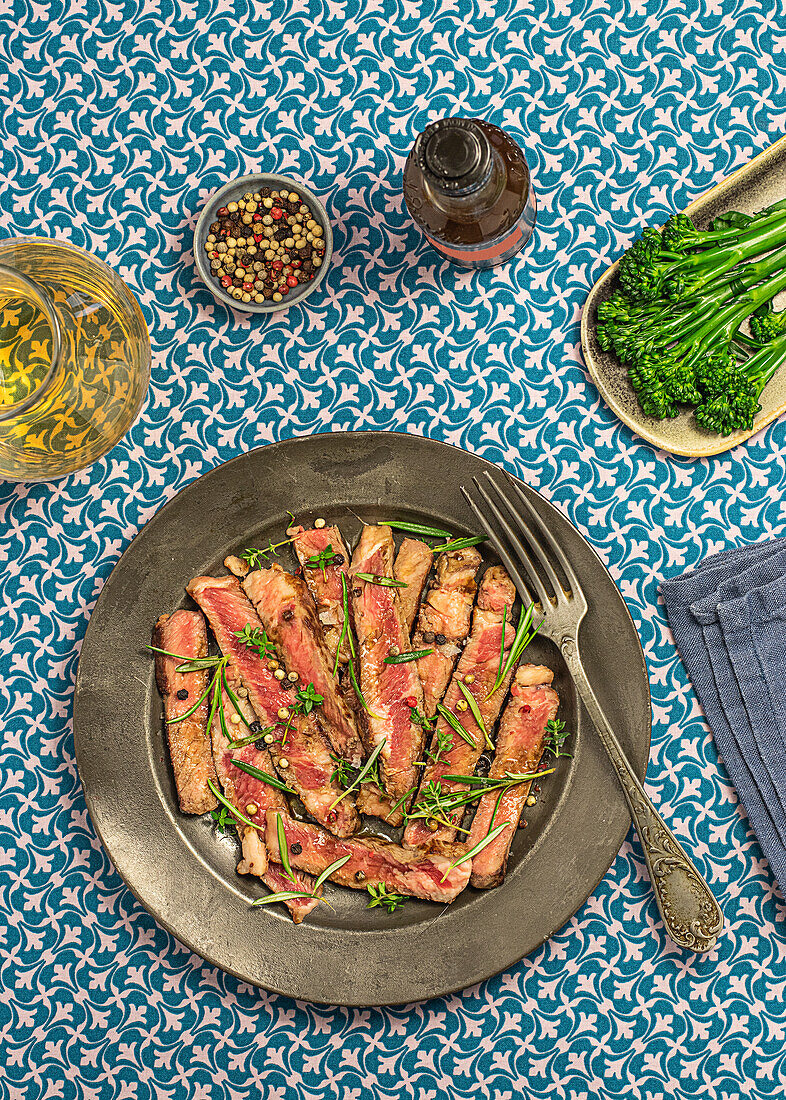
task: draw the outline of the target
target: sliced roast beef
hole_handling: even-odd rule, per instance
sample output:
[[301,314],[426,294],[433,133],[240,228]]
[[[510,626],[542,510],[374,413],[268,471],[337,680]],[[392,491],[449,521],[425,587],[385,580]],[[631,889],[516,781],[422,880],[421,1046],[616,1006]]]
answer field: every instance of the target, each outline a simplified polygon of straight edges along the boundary
[[[181,812],[202,815],[219,805],[208,786],[208,780],[216,781],[208,734],[209,702],[206,698],[194,713],[182,720],[182,715],[192,708],[208,686],[208,670],[183,673],[175,671],[181,662],[178,658],[155,653],[156,680],[164,702],[168,745]],[[174,614],[161,616],[154,629],[152,643],[156,648],[188,658],[203,658],[207,656],[207,632],[204,616],[198,611],[177,610]]]
[[290,682],[276,680],[269,657],[261,658],[256,647],[247,645],[239,637],[248,626],[250,633],[263,630],[262,623],[236,577],[226,576],[221,578],[198,577],[189,584],[188,590],[205,613],[221,650],[231,661],[247,692],[250,703],[263,726],[270,726],[274,740],[267,745],[279,774],[303,802],[308,812],[337,835],[351,835],[359,826],[359,819],[350,796],[344,797],[338,805],[334,804],[343,792],[332,777],[335,767],[331,754],[332,747],[319,721],[316,707],[310,714],[296,714],[295,691],[283,687]]
[[386,664],[386,658],[410,652],[409,635],[403,620],[396,588],[358,579],[357,572],[387,577],[392,576],[394,545],[390,528],[382,526],[365,526],[353,556],[351,566],[352,611],[357,639],[360,668],[360,687],[368,709],[364,732],[367,754],[383,744],[378,760],[384,795],[394,803],[413,790],[417,782],[417,766],[423,746],[423,728],[413,720],[413,708],[422,712],[423,695],[415,661]]
[[[511,673],[494,693],[489,697],[500,666],[500,652],[502,644],[502,623],[506,620],[504,661],[507,657],[515,633],[509,616],[515,601],[515,589],[506,571],[500,566],[493,566],[486,571],[480,583],[470,636],[444,698],[443,705],[461,723],[471,743],[454,731],[444,717],[439,715],[432,746],[437,745],[440,732],[449,740],[449,748],[440,754],[438,760],[431,760],[424,770],[420,790],[430,783],[439,781],[444,794],[461,788],[461,784],[444,778],[445,774],[472,775],[485,745],[485,738],[459,685],[460,680],[474,698],[486,729],[490,734],[501,709],[510,681]],[[416,819],[408,822],[403,841],[409,845],[418,845],[430,842],[433,838],[450,841],[454,839],[457,829],[441,825],[433,833],[424,820]]]
[[313,683],[314,691],[324,698],[320,708],[320,717],[337,753],[355,767],[360,765],[363,755],[361,742],[354,714],[347,705],[333,672],[333,660],[327,647],[313,600],[304,581],[288,573],[275,563],[269,567],[252,571],[243,582],[243,587],[253,604],[287,671],[298,675],[296,685],[299,689]]
[[[338,839],[316,826],[285,817],[283,821],[291,865],[318,875],[337,860],[349,855],[349,860],[331,876],[333,882],[356,889],[364,889],[369,885],[383,885],[391,891],[437,902],[450,903],[466,887],[471,871],[471,860],[466,859],[454,868],[450,865],[461,860],[466,850],[463,845],[434,844],[430,851],[414,851],[395,844],[369,838]],[[266,841],[272,858],[280,860],[277,830],[277,812],[269,811],[267,817]]]
[[[556,716],[560,699],[550,686],[553,676],[551,670],[543,666],[523,665],[517,670],[511,689],[511,697],[500,722],[494,759],[489,773],[491,778],[499,779],[509,774],[528,774],[536,769],[543,754],[547,723]],[[505,823],[510,827],[503,831],[474,858],[471,880],[473,886],[484,889],[499,885],[504,879],[510,847],[530,790],[531,780],[511,788],[500,796],[498,791],[490,791],[479,801],[467,844],[473,847],[499,825]]]
[[476,548],[470,547],[441,554],[436,561],[435,574],[421,607],[412,641],[413,649],[419,650],[433,648],[434,652],[418,660],[418,672],[423,686],[425,714],[430,718],[434,716],[437,704],[443,697],[461,651],[461,646],[470,631],[472,608],[477,589],[475,578],[482,560]]
[[401,544],[394,562],[393,575],[396,580],[403,582],[406,586],[398,589],[402,617],[408,633],[410,633],[416,616],[425,584],[433,562],[433,553],[430,547],[421,540],[405,538]]
[[[349,554],[339,529],[335,526],[307,529],[299,525],[288,529],[287,534],[293,537],[293,545],[302,569],[304,579],[315,603],[329,653],[334,661],[341,638],[344,618],[341,575],[349,573]],[[345,666],[351,656],[346,636],[340,646],[339,666]],[[323,565],[315,564],[321,560]]]

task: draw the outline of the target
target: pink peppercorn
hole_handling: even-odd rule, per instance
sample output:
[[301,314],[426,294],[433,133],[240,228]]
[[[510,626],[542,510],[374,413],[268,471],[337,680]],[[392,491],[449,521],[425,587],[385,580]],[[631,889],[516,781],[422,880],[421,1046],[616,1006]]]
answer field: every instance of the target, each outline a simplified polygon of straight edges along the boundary
[[298,285],[298,280],[294,275],[290,275],[287,279],[287,285],[290,287],[294,287]]
[[270,210],[271,215],[274,220],[280,220],[283,215],[283,211],[279,208],[275,207]]

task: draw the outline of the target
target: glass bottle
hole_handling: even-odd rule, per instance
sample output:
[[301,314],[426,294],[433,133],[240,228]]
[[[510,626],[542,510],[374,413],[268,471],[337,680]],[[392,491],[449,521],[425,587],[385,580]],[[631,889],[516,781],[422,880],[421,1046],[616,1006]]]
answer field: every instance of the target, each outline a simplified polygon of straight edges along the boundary
[[455,264],[469,268],[489,268],[504,262],[522,249],[531,235],[536,220],[536,200],[524,154],[516,142],[500,128],[482,119],[446,118],[432,124],[418,136],[406,162],[404,173],[404,197],[409,212],[434,247]]
[[31,237],[0,241],[0,479],[29,482],[55,479],[87,466],[111,449],[126,433],[138,414],[147,389],[150,365],[150,339],[137,301],[120,277],[105,264],[79,247],[45,238]]

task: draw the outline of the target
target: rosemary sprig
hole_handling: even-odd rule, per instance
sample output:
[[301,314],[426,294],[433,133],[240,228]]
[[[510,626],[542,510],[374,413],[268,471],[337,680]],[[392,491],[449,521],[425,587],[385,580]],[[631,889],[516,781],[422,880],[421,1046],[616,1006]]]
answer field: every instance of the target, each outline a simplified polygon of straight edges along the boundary
[[393,805],[386,816],[385,820],[389,819],[401,805],[405,803],[416,790],[417,786],[413,786],[399,799]]
[[389,577],[363,572],[359,572],[352,575],[359,579],[378,586],[399,588],[408,587],[408,583]]
[[234,806],[218,789],[211,779],[208,778],[207,783],[210,790],[221,804],[238,820],[260,831],[266,827],[252,821]]
[[328,810],[333,810],[349,792],[358,787],[361,782],[371,774],[377,759],[385,743],[384,740],[380,742],[373,751],[353,782],[335,799]]
[[346,863],[351,857],[347,855],[336,860],[323,871],[315,881],[313,892],[303,891],[283,891],[267,895],[252,902],[252,907],[258,907],[268,904],[298,898],[312,899],[325,902],[331,908],[326,899],[318,896],[317,892],[326,880]]
[[539,631],[543,623],[544,619],[534,628],[532,624],[534,613],[534,606],[532,602],[527,609],[521,613],[511,648],[507,658],[502,667],[502,658],[504,654],[504,630],[500,659],[500,668],[495,682],[486,698],[490,698],[498,689],[504,681],[508,673],[516,664],[527,647]]
[[246,762],[235,758],[230,758],[232,763],[241,770],[256,779],[284,793],[291,793],[291,789],[277,778]]
[[464,682],[458,679],[457,683],[467,703],[475,721],[482,733],[484,738],[486,747],[493,750],[494,746],[491,740],[476,699]]
[[[365,712],[374,717],[368,706],[358,683],[354,665],[357,658],[352,632],[349,626],[349,593],[345,573],[342,571],[341,575],[344,624],[339,644],[339,650],[345,634],[348,640],[350,651],[350,659],[348,666],[351,684],[358,700]],[[334,674],[338,664],[338,649],[335,662]]]
[[262,627],[252,627],[250,623],[246,623],[242,631],[238,632],[233,632],[235,636],[249,648],[256,651],[260,658],[264,658],[270,655],[277,656],[276,648],[267,635],[266,630]]
[[[221,671],[221,684],[223,689],[226,693],[232,704],[236,712],[245,726],[250,730],[252,728],[242,711],[239,700],[232,690],[229,686],[226,675],[226,666]],[[222,702],[222,711],[223,709],[223,700]]]
[[452,533],[438,528],[413,523],[405,521],[380,521],[380,526],[385,526],[428,537],[443,537],[449,539],[452,537]]
[[[407,814],[407,820],[425,819],[436,820],[452,828],[457,826],[451,815],[480,800],[486,793],[494,791],[506,791],[521,784],[551,773],[556,769],[552,768],[540,772],[524,773],[509,773],[498,779],[488,777],[444,774],[439,780],[428,782],[421,791],[419,799]],[[463,789],[450,791],[443,788],[443,783],[460,783]]]
[[544,749],[552,754],[555,758],[564,757],[572,758],[572,754],[562,750],[564,743],[571,735],[570,731],[565,731],[565,722],[552,719],[547,722],[545,730],[544,745]]
[[279,813],[276,820],[278,845],[280,858],[285,874],[292,881],[296,883],[296,878],[290,865],[288,847],[282,815]]
[[256,723],[260,728],[254,731],[253,724],[250,726],[251,734],[247,737],[240,739],[230,739],[230,746],[233,748],[240,748],[254,743],[268,735],[275,732],[275,726],[262,727],[260,723]]
[[327,544],[322,550],[306,559],[303,564],[311,569],[320,569],[323,577],[323,581],[326,580],[326,567],[334,562],[335,552],[331,544]]
[[437,703],[437,712],[458,735],[469,745],[475,748],[476,744],[474,739],[465,728],[458,718],[441,703]]
[[370,909],[379,906],[384,907],[388,913],[392,913],[402,906],[407,900],[406,896],[387,890],[386,886],[380,883],[380,885],[368,884],[367,889],[371,899],[366,907]]
[[425,649],[396,654],[390,654],[385,658],[383,663],[388,664],[397,664],[406,663],[418,660],[423,657],[430,655],[435,651],[433,647]]
[[260,549],[251,547],[244,550],[240,556],[252,569],[260,568],[262,562],[267,560],[279,548],[292,542],[294,538],[289,538],[275,544],[270,539],[267,547]]
[[473,858],[488,845],[506,828],[510,827],[510,822],[505,822],[489,832],[485,837],[462,856],[448,867],[442,877],[441,881],[444,882],[451,870],[459,866],[468,860]]
[[489,539],[487,535],[479,535],[481,536],[462,537],[451,539],[444,543],[431,548],[434,554],[459,550],[467,548],[481,544]]

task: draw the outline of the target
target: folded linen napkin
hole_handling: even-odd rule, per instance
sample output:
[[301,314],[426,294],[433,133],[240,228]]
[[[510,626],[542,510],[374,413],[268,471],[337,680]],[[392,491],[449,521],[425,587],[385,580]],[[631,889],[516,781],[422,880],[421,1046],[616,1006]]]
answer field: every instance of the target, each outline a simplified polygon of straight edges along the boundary
[[776,539],[710,556],[694,570],[660,584],[672,632],[740,799],[782,890],[786,893],[786,670],[786,539]]

